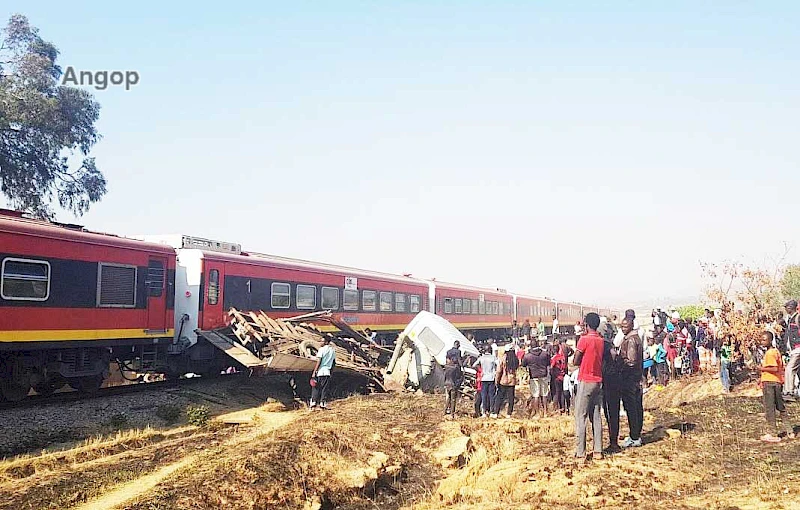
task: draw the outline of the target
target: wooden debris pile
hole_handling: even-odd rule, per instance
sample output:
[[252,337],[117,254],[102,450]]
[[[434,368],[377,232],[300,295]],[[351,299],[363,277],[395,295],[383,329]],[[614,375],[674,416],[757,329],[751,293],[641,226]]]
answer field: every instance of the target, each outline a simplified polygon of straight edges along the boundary
[[[365,378],[379,390],[383,391],[382,372],[379,360],[386,350],[374,345],[364,336],[347,325],[334,318],[329,311],[317,312],[286,319],[271,319],[263,311],[243,312],[233,308],[228,312],[230,326],[216,331],[243,346],[260,358],[268,361],[268,370],[274,372],[312,372],[316,362],[316,352],[322,346],[323,338],[329,337],[336,352],[336,371],[347,373]],[[310,321],[328,322],[339,331],[324,332]]]

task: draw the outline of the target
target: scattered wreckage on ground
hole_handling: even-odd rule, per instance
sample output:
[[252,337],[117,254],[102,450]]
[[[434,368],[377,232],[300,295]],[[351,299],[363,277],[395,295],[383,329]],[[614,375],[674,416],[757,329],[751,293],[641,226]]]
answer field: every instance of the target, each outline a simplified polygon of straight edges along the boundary
[[[316,312],[285,319],[273,319],[263,312],[242,312],[234,308],[228,311],[229,325],[215,330],[198,330],[197,334],[229,356],[240,369],[249,370],[252,375],[282,373],[297,376],[313,373],[316,362],[316,353],[327,336],[336,352],[335,374],[342,375],[353,385],[352,390],[385,391],[421,390],[429,393],[443,387],[443,368],[446,353],[458,340],[462,356],[479,356],[478,350],[458,329],[445,319],[433,313],[422,311],[413,319],[399,336],[392,349],[380,346],[329,311]],[[321,322],[335,327],[339,331],[326,333],[318,327]],[[474,371],[465,367],[466,383],[474,381]]]

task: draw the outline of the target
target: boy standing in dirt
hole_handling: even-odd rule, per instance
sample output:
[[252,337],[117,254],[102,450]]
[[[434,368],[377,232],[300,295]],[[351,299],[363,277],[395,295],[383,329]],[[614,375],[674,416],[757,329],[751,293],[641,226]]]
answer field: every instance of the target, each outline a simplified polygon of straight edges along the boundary
[[327,409],[327,392],[332,369],[335,365],[335,351],[331,344],[331,339],[327,335],[323,340],[323,346],[317,351],[317,361],[313,372],[312,377],[316,379],[316,385],[312,387],[312,392],[310,404],[310,409],[316,409],[317,403],[321,409]]
[[762,387],[765,416],[769,431],[760,438],[765,442],[776,443],[781,441],[777,434],[776,411],[784,414],[785,408],[782,396],[783,381],[785,368],[780,351],[773,346],[773,334],[766,330],[762,335],[760,343],[762,347],[767,349],[761,364],[758,369],[761,374],[760,383]]

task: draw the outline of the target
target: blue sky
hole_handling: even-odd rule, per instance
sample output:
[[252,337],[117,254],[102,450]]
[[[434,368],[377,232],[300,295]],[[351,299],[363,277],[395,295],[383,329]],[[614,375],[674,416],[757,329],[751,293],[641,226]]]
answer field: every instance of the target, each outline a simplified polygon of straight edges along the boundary
[[797,237],[798,148],[800,4],[785,2],[671,2],[668,7],[645,9],[642,2],[445,2],[57,2],[15,1],[0,6],[0,16],[21,12],[62,50],[60,64],[82,70],[137,70],[142,81],[130,91],[112,88],[94,93],[103,106],[99,127],[104,137],[93,152],[109,181],[109,194],[79,221],[92,229],[123,234],[182,233],[237,242],[251,250],[602,304],[626,303],[650,296],[697,297],[701,287],[699,262],[735,257],[760,261]]

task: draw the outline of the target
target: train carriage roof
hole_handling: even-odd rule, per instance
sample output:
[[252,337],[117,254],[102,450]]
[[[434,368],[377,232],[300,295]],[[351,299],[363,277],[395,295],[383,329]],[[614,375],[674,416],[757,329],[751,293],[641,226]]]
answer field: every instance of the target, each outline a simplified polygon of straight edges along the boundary
[[0,233],[11,234],[19,234],[49,239],[93,245],[174,255],[174,250],[161,244],[109,234],[90,231],[79,225],[74,225],[52,222],[25,217],[21,212],[0,209]]

